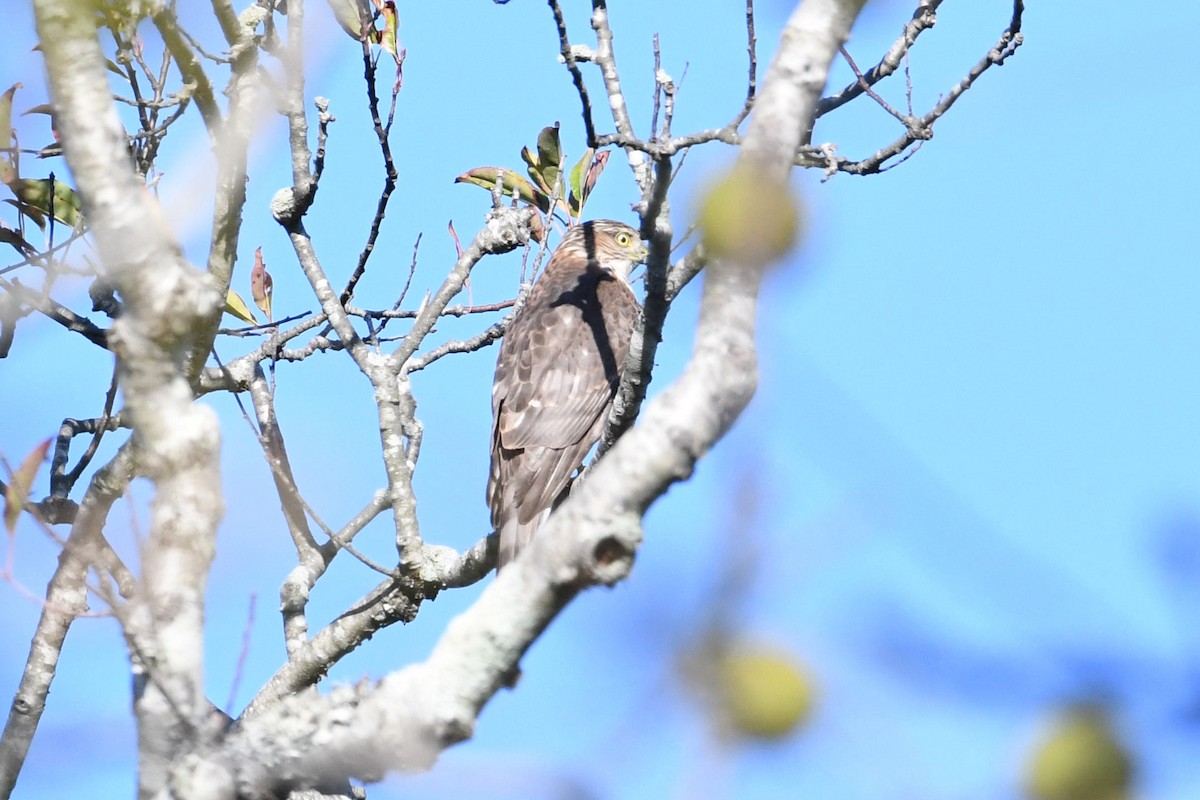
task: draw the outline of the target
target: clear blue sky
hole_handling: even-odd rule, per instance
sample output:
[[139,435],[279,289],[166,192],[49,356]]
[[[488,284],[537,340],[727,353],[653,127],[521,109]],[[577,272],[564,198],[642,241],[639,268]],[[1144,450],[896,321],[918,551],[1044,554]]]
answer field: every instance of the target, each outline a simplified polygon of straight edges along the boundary
[[[1139,767],[1139,798],[1185,800],[1200,796],[1195,756],[1200,640],[1192,630],[1200,572],[1199,277],[1195,244],[1197,94],[1184,83],[1200,12],[1190,4],[1128,9],[1110,0],[1079,10],[1062,3],[1032,3],[1025,20],[1026,46],[962,98],[921,152],[897,170],[871,178],[798,176],[809,211],[809,241],[767,284],[762,310],[762,389],[744,418],[695,475],[652,510],[634,576],[616,590],[591,592],[567,610],[526,658],[521,684],[486,708],[473,741],[449,751],[430,776],[391,779],[371,797],[813,797],[866,800],[1018,797],[1020,766],[1056,705],[1083,698],[1107,701]],[[462,2],[401,5],[408,58],[393,142],[401,177],[378,251],[357,298],[366,306],[388,305],[404,278],[417,232],[424,232],[415,289],[433,288],[454,257],[445,222],[469,237],[488,203],[484,192],[451,181],[473,165],[515,165],[540,127],[560,119],[568,155],[583,149],[577,106],[543,2]],[[790,648],[814,673],[822,695],[811,725],[797,739],[771,747],[720,749],[678,679],[676,659],[718,602],[712,592],[730,541],[732,491],[744,479],[758,482],[761,501],[752,528],[764,558],[740,618],[746,634]],[[275,601],[290,550],[258,449],[232,401],[214,399],[225,420],[225,477],[232,491],[212,579],[209,688],[219,704],[228,696],[252,592],[258,598],[252,645],[235,708],[275,669],[283,647]],[[17,797],[130,797],[135,753],[124,655],[114,622],[77,622]],[[675,131],[724,123],[745,88],[740,2],[613,3],[613,25],[636,124],[649,125],[650,34],[661,33],[664,69],[683,82]],[[338,355],[278,368],[278,409],[301,485],[313,506],[334,525],[359,508],[381,480],[368,387]],[[488,403],[494,349],[448,361],[414,379],[426,436],[418,482],[425,538],[465,548],[484,533]],[[318,64],[308,90],[334,100],[328,171],[308,227],[332,276],[349,274],[382,181],[364,113],[356,49],[315,2],[309,14]],[[47,322],[27,321],[0,372],[0,449],[11,461],[54,432],[63,417],[97,414],[109,367]],[[918,108],[945,92],[994,41],[1010,14],[1007,2],[948,2],[912,60]],[[243,292],[254,247],[261,245],[275,277],[277,315],[312,308],[284,237],[265,212],[270,195],[289,179],[280,122],[265,114],[241,251]],[[379,675],[423,656],[446,621],[477,593],[466,589],[426,605],[416,623],[384,632],[334,670],[338,680]],[[164,161],[163,192],[194,260],[203,260],[205,222],[185,215],[209,179],[208,147],[199,137]],[[15,687],[38,610],[10,587],[0,586],[0,692]],[[863,156],[897,132],[883,111],[867,103],[821,121],[814,137]],[[24,81],[17,108],[43,101],[28,10],[12,11],[0,82]],[[908,3],[873,2],[849,46],[860,63],[870,63],[909,16]],[[693,286],[673,309],[653,388],[664,387],[686,358],[697,293]],[[373,581],[363,569],[344,564],[313,600],[313,626],[342,609]],[[621,154],[614,154],[590,213],[627,219],[635,193]],[[520,260],[486,260],[471,283],[479,303],[512,296]],[[691,188],[732,154],[723,148],[692,153],[680,178],[674,213],[683,229]],[[23,528],[17,573],[39,589],[54,568],[54,549]],[[763,71],[788,8],[763,2],[758,30]],[[392,549],[381,526],[362,535],[362,547],[384,560]],[[583,3],[566,4],[575,39],[589,33]],[[112,537],[130,546],[129,512],[113,517]],[[442,337],[473,332],[478,320],[444,325]],[[28,117],[17,124],[35,141],[45,133]],[[903,84],[884,84],[892,104],[903,104]],[[244,342],[221,343],[222,357],[237,356]]]

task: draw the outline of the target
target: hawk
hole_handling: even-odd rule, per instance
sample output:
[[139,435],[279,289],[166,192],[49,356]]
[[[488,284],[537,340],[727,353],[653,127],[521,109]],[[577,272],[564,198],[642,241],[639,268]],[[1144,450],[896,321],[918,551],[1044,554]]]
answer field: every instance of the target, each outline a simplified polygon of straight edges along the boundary
[[613,220],[594,220],[569,229],[504,336],[497,362],[492,395],[493,423],[490,474],[486,492],[492,523],[499,536],[498,570],[514,558],[530,540],[547,513],[564,498],[573,474],[600,436],[621,376],[639,306],[628,280],[631,267],[644,260],[647,252],[636,229]]

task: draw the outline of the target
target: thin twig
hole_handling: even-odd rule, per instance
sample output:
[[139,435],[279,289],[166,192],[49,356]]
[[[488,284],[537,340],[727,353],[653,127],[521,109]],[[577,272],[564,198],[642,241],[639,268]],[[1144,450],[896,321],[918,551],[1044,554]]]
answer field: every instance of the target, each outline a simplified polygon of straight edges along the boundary
[[864,92],[863,81],[869,86],[873,86],[893,73],[899,67],[903,57],[911,48],[923,32],[933,27],[937,19],[937,9],[944,0],[919,0],[918,6],[900,36],[879,62],[865,73],[862,81],[857,79],[836,94],[823,98],[818,105],[816,117],[818,118],[846,104]]
[[560,55],[571,76],[582,106],[582,116],[584,124],[587,147],[598,148],[597,138],[589,95],[581,71],[578,66],[575,52],[570,42],[563,13],[558,0],[547,0],[552,11],[559,37]]
[[[377,62],[372,57],[370,45],[365,39],[362,44],[364,66],[364,77],[367,91],[368,107],[384,163],[385,175],[384,186],[378,199],[376,209],[365,245],[360,253],[357,265],[341,294],[340,300],[343,305],[349,302],[359,281],[365,272],[366,264],[374,249],[386,211],[390,197],[395,188],[398,175],[390,148],[389,133],[392,119],[389,117],[386,128],[380,117],[378,107],[379,102],[375,83]],[[393,94],[393,112],[395,99]]]
[[121,426],[121,421],[112,419],[112,411],[118,387],[116,365],[106,395],[102,414],[98,421],[91,441],[76,465],[66,477],[66,495],[78,480],[93,458],[106,431],[113,430]]
[[241,683],[251,647],[253,629],[255,617],[257,595],[252,591],[249,598],[246,620],[243,627],[241,644],[225,708],[232,709]]

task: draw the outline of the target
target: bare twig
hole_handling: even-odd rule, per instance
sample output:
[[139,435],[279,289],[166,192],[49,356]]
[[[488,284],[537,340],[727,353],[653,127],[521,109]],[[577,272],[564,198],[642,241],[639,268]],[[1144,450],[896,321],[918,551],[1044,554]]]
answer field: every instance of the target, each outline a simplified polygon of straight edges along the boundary
[[243,677],[245,665],[250,651],[255,617],[257,594],[251,593],[248,603],[247,616],[243,627],[241,644],[225,708],[232,709],[236,700],[237,693]]
[[[385,179],[383,188],[378,199],[376,209],[369,231],[367,240],[360,254],[356,267],[341,294],[340,300],[343,305],[349,302],[359,281],[365,272],[366,264],[372,253],[384,218],[390,197],[395,188],[398,175],[390,149],[389,134],[392,120],[390,115],[386,127],[381,121],[378,108],[378,99],[375,83],[377,63],[372,57],[370,45],[365,39],[362,44],[364,67],[364,80],[366,85],[369,110],[383,160]],[[396,91],[393,91],[392,109],[394,113]]]
[[872,87],[895,72],[899,67],[904,57],[924,31],[933,27],[937,20],[937,10],[944,0],[919,0],[918,6],[901,35],[879,62],[865,73],[861,79],[857,79],[836,94],[823,98],[818,107],[816,117],[819,118],[851,101],[863,93],[866,87]]
[[996,43],[932,109],[920,118],[906,123],[906,131],[903,135],[868,158],[858,161],[841,158],[831,158],[826,168],[827,176],[838,171],[856,175],[866,175],[886,171],[911,156],[916,148],[908,152],[901,161],[889,163],[895,157],[905,153],[912,144],[919,146],[925,140],[932,138],[934,123],[943,116],[964,93],[991,67],[1002,65],[1020,46],[1024,40],[1021,28],[1024,5],[1023,0],[1014,0],[1011,20]]
[[906,126],[910,124],[912,120],[894,109],[888,102],[874,91],[861,72],[858,66],[844,45],[838,49],[859,81],[860,85],[865,93],[893,117]]
[[582,106],[582,116],[584,124],[587,147],[599,148],[596,134],[589,95],[581,71],[578,66],[576,53],[571,44],[559,0],[548,0],[555,22],[559,37],[560,55],[571,76]]

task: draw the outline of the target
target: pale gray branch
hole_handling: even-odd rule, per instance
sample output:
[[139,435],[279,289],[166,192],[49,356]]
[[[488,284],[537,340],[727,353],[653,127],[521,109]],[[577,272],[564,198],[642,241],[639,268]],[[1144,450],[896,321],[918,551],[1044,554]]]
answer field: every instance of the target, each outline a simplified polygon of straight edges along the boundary
[[196,332],[219,313],[219,295],[209,277],[186,263],[160,208],[134,172],[128,158],[125,135],[108,86],[105,57],[97,39],[94,21],[72,0],[36,0],[37,27],[65,154],[76,182],[106,276],[125,300],[125,311],[110,330],[109,345],[117,357],[119,379],[135,435],[139,470],[155,483],[150,529],[142,550],[144,610],[150,615],[159,658],[154,679],[135,699],[142,758],[139,774],[142,794],[152,794],[166,783],[169,761],[199,725],[209,707],[203,695],[203,618],[205,585],[223,505],[220,490],[218,424],[212,410],[195,403],[185,370],[186,355],[196,346]]

